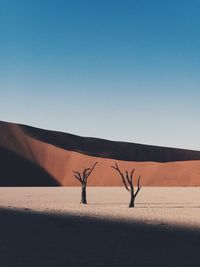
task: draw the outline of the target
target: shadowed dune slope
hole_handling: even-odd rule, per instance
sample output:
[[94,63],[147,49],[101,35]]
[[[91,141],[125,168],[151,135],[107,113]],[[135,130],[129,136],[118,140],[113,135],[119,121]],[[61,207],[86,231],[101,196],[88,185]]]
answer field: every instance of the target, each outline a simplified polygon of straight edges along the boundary
[[0,186],[43,186],[50,185],[54,186],[59,185],[57,181],[47,173],[39,166],[27,160],[19,155],[15,154],[15,153],[4,148],[0,147],[0,159],[1,169],[0,167],[1,173]]
[[77,181],[73,178],[72,170],[80,170],[85,167],[89,167],[97,160],[98,164],[93,174],[89,179],[89,185],[94,186],[122,186],[121,181],[114,171],[110,167],[114,162],[118,162],[119,166],[123,169],[131,169],[136,166],[136,175],[142,175],[142,185],[147,186],[200,186],[200,152],[198,151],[144,145],[124,142],[116,142],[94,138],[81,137],[70,134],[40,129],[18,124],[4,122],[0,122],[0,145],[1,149],[0,154],[1,159],[0,170],[0,185],[8,186],[11,185],[34,185],[38,186],[63,185],[73,186],[78,185]]

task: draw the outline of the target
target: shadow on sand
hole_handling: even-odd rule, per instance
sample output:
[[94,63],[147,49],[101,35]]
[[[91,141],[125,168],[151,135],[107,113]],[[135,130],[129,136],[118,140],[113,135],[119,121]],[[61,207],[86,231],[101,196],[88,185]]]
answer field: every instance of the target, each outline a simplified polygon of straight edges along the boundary
[[97,219],[92,219],[70,215],[58,215],[60,216],[38,213],[34,212],[0,209],[0,259],[2,267],[68,267],[82,266],[93,267],[103,267],[107,266],[124,267],[180,267],[200,267],[200,232],[192,230],[178,228],[174,228],[161,225],[149,225],[138,223],[132,223],[108,221]]

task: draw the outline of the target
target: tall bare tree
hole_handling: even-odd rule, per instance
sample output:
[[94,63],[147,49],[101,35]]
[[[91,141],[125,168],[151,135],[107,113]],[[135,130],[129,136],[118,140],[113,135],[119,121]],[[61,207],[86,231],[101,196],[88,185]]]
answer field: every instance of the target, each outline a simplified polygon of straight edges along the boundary
[[93,171],[95,167],[97,164],[97,162],[95,162],[93,166],[91,167],[93,168],[86,168],[81,172],[77,171],[73,171],[74,175],[75,178],[80,182],[82,186],[81,201],[80,203],[83,204],[87,204],[86,191],[87,184],[87,180],[90,175]]
[[135,206],[135,201],[136,197],[138,194],[141,188],[140,184],[140,180],[141,176],[138,177],[137,184],[137,189],[135,193],[135,190],[134,185],[133,176],[135,169],[135,168],[130,172],[132,173],[128,173],[127,169],[124,174],[119,168],[116,162],[115,165],[111,167],[117,171],[121,178],[126,189],[126,190],[130,192],[131,197],[129,205],[129,209],[130,208]]

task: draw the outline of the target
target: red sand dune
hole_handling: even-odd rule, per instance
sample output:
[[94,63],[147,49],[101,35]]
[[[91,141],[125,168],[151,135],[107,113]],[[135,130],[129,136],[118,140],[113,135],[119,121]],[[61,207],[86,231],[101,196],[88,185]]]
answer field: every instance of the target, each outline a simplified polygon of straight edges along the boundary
[[59,185],[74,186],[79,185],[75,178],[73,177],[72,170],[80,170],[85,167],[91,167],[94,162],[98,160],[98,165],[91,176],[88,180],[88,184],[92,186],[122,186],[121,181],[117,174],[110,166],[116,162],[123,169],[129,169],[136,168],[135,175],[142,175],[141,183],[145,186],[200,186],[200,152],[196,151],[152,146],[122,142],[115,142],[101,139],[81,137],[65,133],[45,130],[18,124],[4,122],[0,122],[0,186],[48,186]]

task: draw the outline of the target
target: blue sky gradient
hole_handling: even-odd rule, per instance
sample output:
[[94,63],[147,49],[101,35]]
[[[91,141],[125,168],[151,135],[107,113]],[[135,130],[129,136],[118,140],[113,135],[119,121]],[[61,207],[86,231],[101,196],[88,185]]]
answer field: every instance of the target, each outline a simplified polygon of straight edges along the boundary
[[63,131],[85,136],[92,136],[116,140],[176,147],[188,148],[200,150],[200,144],[199,140],[200,130],[199,118],[200,108],[200,1],[173,0],[165,1],[151,0],[124,1],[110,0],[47,0],[0,0],[0,120],[16,122],[44,128]]

